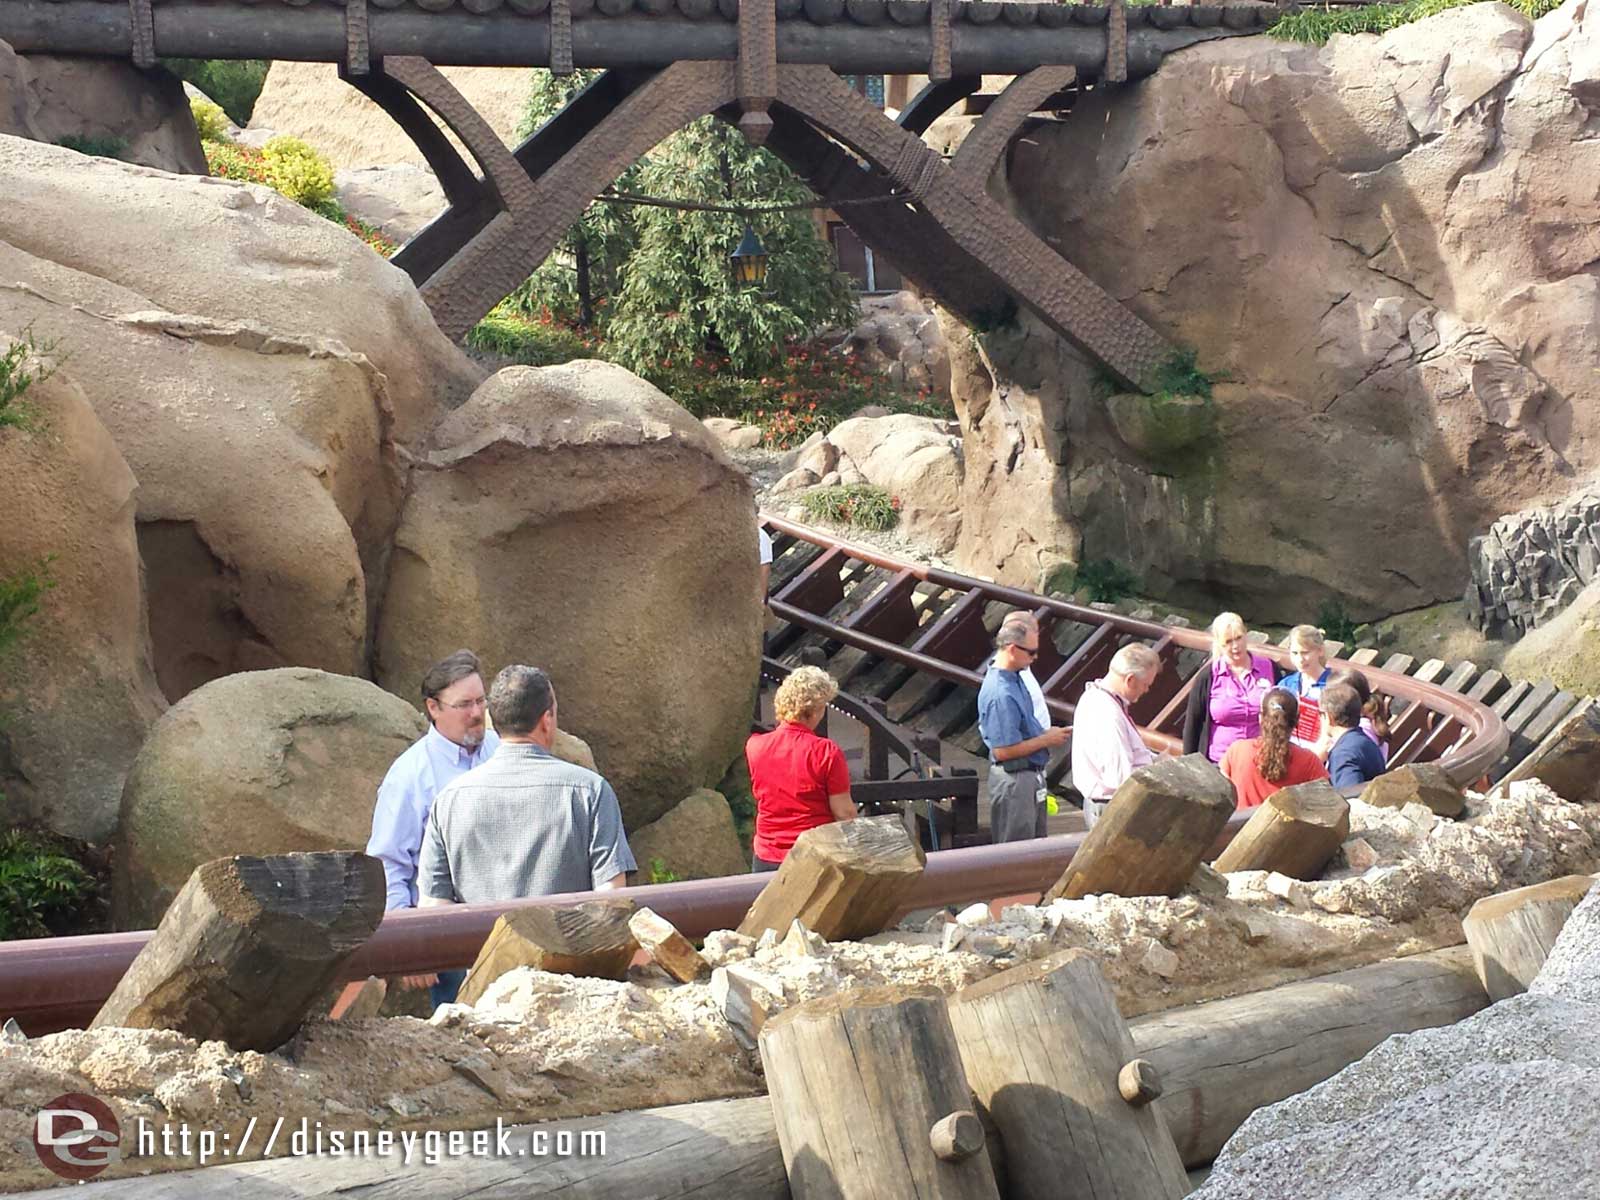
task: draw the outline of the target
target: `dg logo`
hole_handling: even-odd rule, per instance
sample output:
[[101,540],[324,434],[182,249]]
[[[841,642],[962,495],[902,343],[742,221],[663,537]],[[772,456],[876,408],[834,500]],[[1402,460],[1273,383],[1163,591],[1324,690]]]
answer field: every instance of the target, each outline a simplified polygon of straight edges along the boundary
[[120,1158],[120,1123],[110,1107],[95,1097],[80,1092],[58,1096],[38,1112],[34,1128],[33,1143],[41,1164],[64,1179],[82,1181],[95,1177]]

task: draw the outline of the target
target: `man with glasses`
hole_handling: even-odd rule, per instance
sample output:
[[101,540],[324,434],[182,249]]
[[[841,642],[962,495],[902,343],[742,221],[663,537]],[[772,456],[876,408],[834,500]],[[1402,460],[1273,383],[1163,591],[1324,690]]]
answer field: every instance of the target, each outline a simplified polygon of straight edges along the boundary
[[[423,737],[401,754],[391,766],[379,788],[367,853],[381,860],[387,879],[387,910],[417,906],[417,864],[429,813],[436,796],[454,779],[487,761],[499,745],[499,737],[486,726],[486,693],[479,660],[471,651],[459,650],[428,669],[420,685],[423,703],[430,727]],[[453,1000],[466,972],[449,971],[433,976],[406,977],[411,986],[431,985],[435,1005]]]
[[1022,623],[1006,622],[995,637],[997,649],[981,686],[978,701],[980,734],[989,748],[991,768],[988,777],[991,838],[994,843],[1026,840],[1046,835],[1046,808],[1043,800],[1044,772],[1050,749],[1066,743],[1071,731],[1065,727],[1045,727],[1039,720],[1020,672],[1032,664],[1039,652],[1039,630]]

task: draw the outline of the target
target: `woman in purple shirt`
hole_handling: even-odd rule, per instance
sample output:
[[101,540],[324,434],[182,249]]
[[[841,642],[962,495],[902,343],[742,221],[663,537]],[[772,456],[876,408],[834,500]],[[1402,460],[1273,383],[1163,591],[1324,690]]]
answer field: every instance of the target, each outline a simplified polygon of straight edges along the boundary
[[1244,620],[1235,613],[1223,612],[1211,623],[1212,657],[1191,692],[1185,722],[1183,743],[1185,754],[1203,752],[1210,761],[1219,763],[1230,745],[1237,740],[1260,736],[1260,700],[1276,683],[1276,667],[1266,655],[1250,652]]

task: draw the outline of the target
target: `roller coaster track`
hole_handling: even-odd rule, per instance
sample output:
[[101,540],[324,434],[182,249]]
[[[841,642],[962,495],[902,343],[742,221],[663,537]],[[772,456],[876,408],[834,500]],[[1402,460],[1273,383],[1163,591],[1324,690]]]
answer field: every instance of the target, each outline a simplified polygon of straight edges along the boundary
[[[787,625],[770,638],[766,675],[780,677],[790,663],[817,651],[845,687],[837,708],[866,727],[870,736],[863,793],[876,787],[892,800],[897,793],[885,767],[890,756],[912,760],[930,733],[953,745],[974,747],[975,697],[993,633],[1008,610],[1026,608],[1038,615],[1043,633],[1036,669],[1056,721],[1068,724],[1084,684],[1102,675],[1118,646],[1135,640],[1152,646],[1165,666],[1155,685],[1133,712],[1152,747],[1176,750],[1184,705],[1208,649],[1206,634],[1096,610],[893,558],[770,516],[764,522],[776,537],[771,608]],[[1395,705],[1391,765],[1435,760],[1462,785],[1502,776],[1579,702],[1545,684],[1510,683],[1496,672],[1429,661],[1411,673],[1412,660],[1397,654],[1376,668],[1373,653],[1359,651],[1349,657]],[[30,1035],[71,1027],[90,1020],[150,935],[144,931],[0,944],[0,1019],[15,1016]],[[395,911],[341,970],[341,980],[411,974],[471,964],[497,917],[508,908],[573,903],[594,896],[577,894],[498,904]],[[1022,843],[974,846],[931,854],[909,908],[965,903],[1045,890],[1056,880],[1083,841],[1081,833]],[[691,937],[737,925],[766,880],[751,875],[629,889],[629,897],[656,910]],[[1213,850],[1219,850],[1245,822],[1243,812],[1230,820]],[[1258,649],[1283,662],[1285,651],[1265,644]]]

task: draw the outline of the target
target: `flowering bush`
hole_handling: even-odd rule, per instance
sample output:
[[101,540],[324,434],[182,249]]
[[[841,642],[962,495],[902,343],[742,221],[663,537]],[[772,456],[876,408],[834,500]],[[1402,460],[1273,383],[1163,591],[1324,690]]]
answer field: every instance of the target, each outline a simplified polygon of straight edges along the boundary
[[203,147],[211,176],[241,182],[262,184],[273,187],[268,166],[263,153],[259,150],[225,141],[205,141]]
[[334,174],[331,165],[323,155],[302,139],[286,135],[281,135],[268,140],[261,153],[268,173],[268,184],[287,197],[307,207],[314,207],[333,198]]
[[190,100],[191,113],[198,133],[203,143],[224,141],[227,135],[228,119],[223,109],[215,103],[203,97],[197,96]]
[[[388,258],[398,249],[398,244],[377,228],[347,212],[331,195],[331,168],[329,168],[329,194],[318,200],[304,200],[284,190],[277,163],[263,151],[224,140],[204,140],[203,146],[211,176],[240,182],[257,183],[271,187],[334,223],[343,226],[383,257]],[[327,162],[311,150],[325,167]],[[272,142],[298,140],[278,138]]]
[[882,487],[866,484],[853,484],[811,490],[803,496],[802,505],[809,518],[878,531],[892,529],[897,524],[901,505],[899,500]]

